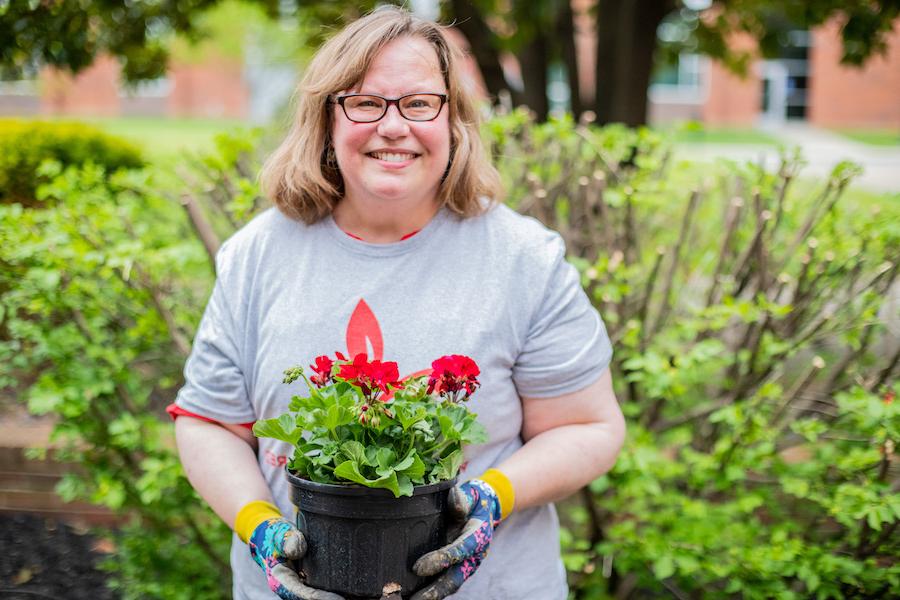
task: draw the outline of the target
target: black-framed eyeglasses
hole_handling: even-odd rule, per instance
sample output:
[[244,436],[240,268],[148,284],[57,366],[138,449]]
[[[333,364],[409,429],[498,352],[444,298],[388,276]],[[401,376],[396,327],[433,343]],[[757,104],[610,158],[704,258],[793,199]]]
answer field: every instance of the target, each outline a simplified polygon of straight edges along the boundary
[[346,117],[351,121],[359,123],[369,123],[378,121],[385,115],[390,105],[396,105],[401,116],[410,121],[422,122],[434,120],[439,114],[447,99],[447,94],[427,93],[414,93],[395,98],[389,98],[372,94],[349,94],[333,97],[329,97],[328,102],[340,105]]

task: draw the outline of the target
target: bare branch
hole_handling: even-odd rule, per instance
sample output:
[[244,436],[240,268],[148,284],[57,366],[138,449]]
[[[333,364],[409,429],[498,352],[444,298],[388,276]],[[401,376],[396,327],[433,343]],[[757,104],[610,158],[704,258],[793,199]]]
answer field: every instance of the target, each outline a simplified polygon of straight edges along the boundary
[[693,190],[683,217],[676,244],[672,252],[672,260],[666,275],[665,283],[661,294],[662,302],[659,313],[650,334],[660,331],[664,325],[670,311],[670,295],[675,276],[678,269],[682,248],[690,230],[694,213],[699,202],[701,195],[700,190]]

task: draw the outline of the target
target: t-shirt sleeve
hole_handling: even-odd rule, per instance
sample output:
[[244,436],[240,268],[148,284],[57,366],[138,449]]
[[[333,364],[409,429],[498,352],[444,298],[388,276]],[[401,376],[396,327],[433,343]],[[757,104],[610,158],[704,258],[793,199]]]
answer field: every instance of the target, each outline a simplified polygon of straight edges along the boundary
[[220,250],[216,259],[218,277],[195,336],[191,352],[184,369],[184,385],[177,394],[175,404],[185,411],[223,423],[243,423],[255,421],[255,415],[251,405],[243,369],[241,319],[234,314],[233,309],[238,288],[230,280],[232,275],[227,242]]
[[583,290],[577,270],[565,260],[565,247],[561,238],[555,234],[549,242],[552,257],[541,301],[533,316],[522,348],[513,367],[512,378],[521,397],[552,397],[581,390],[597,380],[608,366],[612,357],[612,347],[603,321]]

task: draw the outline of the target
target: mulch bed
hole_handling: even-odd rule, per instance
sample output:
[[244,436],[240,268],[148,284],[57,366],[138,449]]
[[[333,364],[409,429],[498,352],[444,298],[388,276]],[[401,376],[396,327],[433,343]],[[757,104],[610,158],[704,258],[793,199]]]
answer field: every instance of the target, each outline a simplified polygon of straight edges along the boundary
[[37,600],[41,598],[76,600],[113,600],[117,596],[103,584],[107,576],[96,566],[104,555],[97,550],[99,541],[85,531],[55,520],[32,515],[18,514],[0,514],[0,598],[7,600]]

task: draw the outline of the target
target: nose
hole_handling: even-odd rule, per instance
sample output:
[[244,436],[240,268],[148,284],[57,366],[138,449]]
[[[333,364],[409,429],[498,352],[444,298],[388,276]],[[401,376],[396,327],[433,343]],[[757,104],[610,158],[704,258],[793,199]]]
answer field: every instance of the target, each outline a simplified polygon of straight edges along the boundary
[[400,115],[399,109],[395,104],[388,107],[386,113],[378,123],[378,134],[387,138],[396,138],[406,136],[409,132],[409,125],[407,120]]

